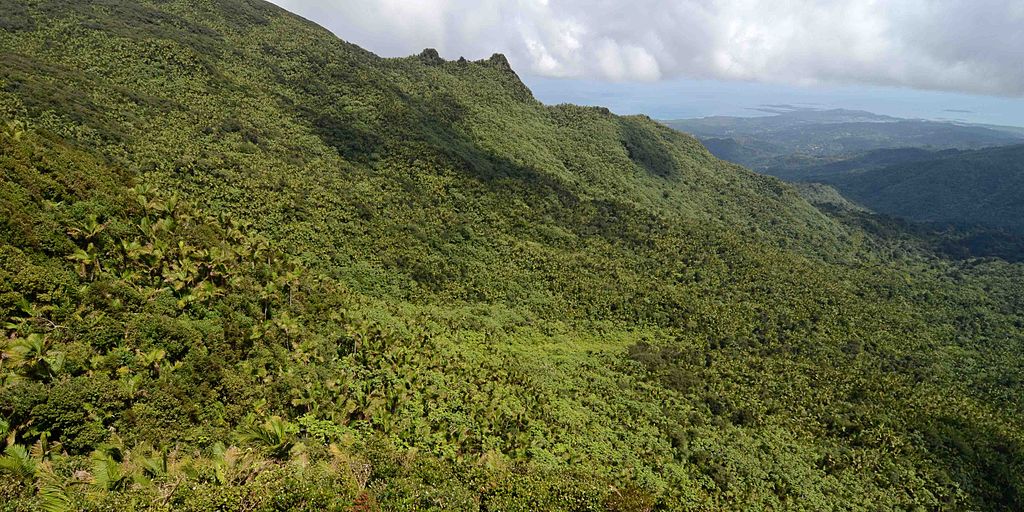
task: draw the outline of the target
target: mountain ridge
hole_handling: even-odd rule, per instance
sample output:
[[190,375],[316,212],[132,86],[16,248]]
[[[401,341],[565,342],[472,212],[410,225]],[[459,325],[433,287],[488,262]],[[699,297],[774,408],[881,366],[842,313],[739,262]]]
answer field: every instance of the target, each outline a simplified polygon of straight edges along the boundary
[[1021,428],[1022,267],[997,260],[952,261],[935,254],[920,240],[868,213],[824,212],[783,182],[716,159],[697,140],[639,116],[619,117],[602,108],[539,104],[499,58],[477,63],[439,60],[434,53],[385,60],[262,1],[146,1],[23,2],[18,29],[0,31],[0,212],[0,313],[3,317],[0,405],[5,451],[0,468],[0,497],[14,509],[290,509],[619,510],[1005,508],[1021,504]]
[[1024,145],[1018,145],[955,153],[933,154],[932,158],[891,165],[876,169],[867,169],[856,174],[844,173],[824,178],[840,188],[852,198],[882,212],[920,222],[946,223],[1011,230],[1019,234],[1024,233],[1024,226],[1019,220],[1024,214],[1018,199],[1024,177],[1024,169],[1019,164],[1024,156]]

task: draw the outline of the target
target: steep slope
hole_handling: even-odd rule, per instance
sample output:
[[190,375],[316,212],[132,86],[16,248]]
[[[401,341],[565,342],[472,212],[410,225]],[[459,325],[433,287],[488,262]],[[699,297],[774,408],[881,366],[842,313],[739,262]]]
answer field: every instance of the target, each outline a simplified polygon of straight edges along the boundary
[[851,211],[862,212],[868,212],[864,207],[853,202],[843,196],[834,188],[828,185],[822,183],[812,182],[796,183],[794,185],[804,198],[811,203],[821,208],[827,209]]
[[444,61],[432,50],[407,59],[381,59],[271,5],[258,1],[76,1],[5,2],[0,45],[0,168],[4,171],[0,198],[0,315],[5,319],[0,407],[6,447],[0,496],[13,509],[364,509],[563,510],[1012,508],[1021,505],[1022,267],[997,261],[952,262],[936,258],[917,243],[821,212],[784,183],[715,159],[696,140],[641,117],[618,117],[603,109],[538,104],[499,54],[483,61]]
[[[147,178],[186,192],[201,205],[229,208],[248,217],[313,260],[352,273],[348,260],[371,251],[379,256],[365,271],[375,283],[407,281],[409,264],[397,265],[398,259],[422,259],[447,247],[418,247],[412,255],[377,250],[381,237],[407,239],[402,223],[424,224],[433,232],[449,231],[465,224],[482,230],[483,239],[501,239],[501,235],[485,232],[514,218],[534,229],[585,225],[601,214],[601,204],[609,201],[645,212],[669,211],[703,223],[758,232],[780,243],[802,242],[806,247],[833,246],[837,236],[821,216],[785,188],[717,162],[693,140],[641,119],[619,119],[599,110],[564,107],[547,108],[535,102],[501,58],[478,64],[442,62],[429,55],[403,60],[384,60],[328,37],[322,29],[286,17],[256,25],[242,35],[221,28],[177,43],[160,32],[176,22],[191,34],[205,31],[176,15],[116,1],[106,8],[118,23],[140,20],[128,38],[111,37],[118,31],[74,28],[67,34],[60,23],[14,41],[5,78],[29,111],[47,109],[78,90],[119,91],[68,100],[68,116],[57,121],[84,122],[106,155],[133,154],[127,165],[144,170]],[[386,233],[353,233],[351,218],[373,214],[374,205],[403,205],[387,214],[395,222]],[[487,272],[487,268],[440,269],[450,263],[417,261],[423,272]],[[454,205],[461,199],[440,193],[446,187],[474,189],[466,198],[477,205]],[[536,198],[523,205],[509,204],[509,189],[521,190]],[[521,247],[487,262],[524,261]],[[44,54],[47,67],[23,61],[22,53]],[[452,220],[435,216],[441,205],[459,209]],[[570,200],[571,195],[585,199],[580,203],[551,202],[550,196]],[[339,205],[365,202],[364,210],[340,209]],[[678,194],[664,193],[666,183],[680,185]],[[295,34],[291,41],[281,41],[280,30]],[[224,15],[208,12],[213,24]],[[352,249],[357,255],[339,253],[339,247]],[[81,68],[90,70],[90,76],[76,76]],[[489,274],[480,280],[503,281]],[[251,8],[253,20],[265,19]]]

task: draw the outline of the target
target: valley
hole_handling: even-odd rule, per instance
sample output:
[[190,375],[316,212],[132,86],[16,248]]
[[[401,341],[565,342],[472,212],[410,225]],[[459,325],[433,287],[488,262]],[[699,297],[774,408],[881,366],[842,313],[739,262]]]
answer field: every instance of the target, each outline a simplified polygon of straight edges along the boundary
[[[835,189],[799,186],[754,171],[780,157],[771,147],[738,164],[715,157],[715,145],[642,116],[619,116],[604,108],[539,103],[502,53],[481,60],[445,60],[433,49],[405,58],[383,58],[262,0],[4,1],[0,45],[0,510],[1010,510],[1024,507],[1024,265],[1009,257],[976,256],[961,242],[863,209],[855,173],[822,168],[807,175],[835,176]],[[993,128],[928,126],[907,137],[949,153],[864,157],[881,166],[906,165],[893,195],[930,181],[913,167],[936,157],[960,180],[961,161],[1019,158],[983,148],[1020,139]],[[841,153],[874,149],[860,138],[808,160],[833,166]]]

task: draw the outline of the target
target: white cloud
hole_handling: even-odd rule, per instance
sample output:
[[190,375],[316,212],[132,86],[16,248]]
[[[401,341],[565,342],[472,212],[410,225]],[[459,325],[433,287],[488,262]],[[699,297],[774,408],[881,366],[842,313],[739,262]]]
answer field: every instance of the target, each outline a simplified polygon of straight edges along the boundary
[[1024,95],[1024,0],[601,0],[274,0],[277,4],[320,23],[344,38],[379,53],[392,56],[413,54],[425,47],[435,47],[446,57],[482,58],[494,52],[504,52],[516,68],[539,75],[646,81],[679,76],[787,83],[871,84],[1004,95]]
[[621,45],[614,40],[605,38],[597,43],[596,55],[598,70],[602,76],[614,80],[635,80],[648,81],[660,79],[661,75],[659,63],[645,48],[635,45]]

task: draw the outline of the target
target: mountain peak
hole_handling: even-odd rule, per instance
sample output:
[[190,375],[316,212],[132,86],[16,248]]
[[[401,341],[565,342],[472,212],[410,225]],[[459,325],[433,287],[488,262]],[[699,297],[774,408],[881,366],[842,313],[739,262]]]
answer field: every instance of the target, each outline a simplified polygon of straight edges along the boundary
[[508,71],[513,72],[513,69],[505,55],[501,53],[495,53],[486,61],[500,69]]
[[439,54],[437,50],[433,48],[425,48],[418,56],[421,60],[428,64],[432,64],[432,65],[444,63],[445,61]]
[[[0,420],[5,431],[0,493],[13,511],[53,507],[93,509],[120,502],[146,507],[202,510],[244,497],[250,508],[411,508],[439,496],[448,509],[624,510],[879,509],[1024,510],[1021,356],[1024,351],[1024,265],[940,260],[912,231],[844,205],[833,189],[813,187],[801,198],[793,187],[712,157],[697,140],[640,116],[616,116],[606,108],[543,104],[532,97],[504,55],[450,62],[432,47],[403,58],[382,58],[260,0],[60,0],[1,2],[0,28],[18,11],[35,21],[16,31],[0,30],[0,334]],[[233,456],[230,478],[211,478]],[[820,134],[816,123],[799,140]]]

